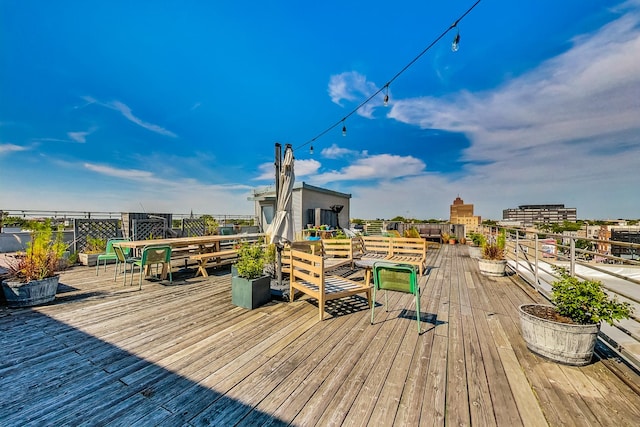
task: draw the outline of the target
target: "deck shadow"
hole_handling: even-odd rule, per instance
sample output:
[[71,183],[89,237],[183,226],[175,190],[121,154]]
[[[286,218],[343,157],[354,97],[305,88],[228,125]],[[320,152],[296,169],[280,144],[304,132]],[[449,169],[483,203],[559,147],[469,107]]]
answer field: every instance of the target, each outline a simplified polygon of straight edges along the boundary
[[[20,312],[25,321],[20,327],[21,340],[12,340],[4,343],[0,363],[0,402],[0,418],[3,426],[21,426],[26,424],[51,425],[76,425],[82,423],[90,425],[103,425],[114,423],[121,425],[139,425],[152,424],[183,425],[189,423],[212,425],[220,425],[230,420],[240,424],[245,417],[256,417],[273,425],[287,425],[288,423],[182,376],[118,347],[34,310]],[[33,348],[25,350],[23,340],[38,340],[38,352]],[[0,329],[9,328],[13,316],[0,317]]]

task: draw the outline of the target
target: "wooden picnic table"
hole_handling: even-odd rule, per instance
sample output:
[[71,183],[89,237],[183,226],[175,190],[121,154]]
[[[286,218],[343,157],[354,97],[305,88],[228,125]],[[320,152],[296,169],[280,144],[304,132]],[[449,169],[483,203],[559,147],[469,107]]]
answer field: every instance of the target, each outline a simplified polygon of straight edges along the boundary
[[163,239],[141,240],[117,242],[118,246],[125,248],[130,248],[135,251],[140,250],[146,246],[153,245],[169,245],[172,249],[172,257],[175,249],[179,250],[192,248],[197,255],[192,256],[198,263],[198,273],[207,276],[206,269],[206,264],[209,260],[222,259],[229,260],[230,252],[236,251],[237,252],[235,248],[227,248],[221,249],[221,242],[256,241],[262,237],[264,237],[264,233],[247,233],[245,234],[221,235],[169,238]]
[[149,245],[168,245],[175,249],[193,247],[197,247],[204,249],[213,247],[216,250],[220,250],[220,243],[225,241],[244,240],[257,240],[265,235],[261,233],[253,233],[249,234],[219,235],[205,236],[183,237],[159,239],[127,241],[118,242],[119,247],[128,248],[137,250]]

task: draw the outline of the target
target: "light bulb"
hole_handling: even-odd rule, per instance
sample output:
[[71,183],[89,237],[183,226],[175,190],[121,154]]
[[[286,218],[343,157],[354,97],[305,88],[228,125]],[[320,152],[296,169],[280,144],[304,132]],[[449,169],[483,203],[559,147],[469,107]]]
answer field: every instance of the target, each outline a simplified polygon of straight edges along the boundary
[[343,125],[342,131],[342,135],[345,136],[346,136],[347,131],[346,126],[347,125]]
[[451,46],[451,50],[456,53],[459,49],[460,35],[458,32],[455,37],[453,41]]
[[312,145],[310,147],[310,154],[313,155],[314,153],[314,149]]
[[383,105],[386,107],[387,105],[388,107],[389,95],[387,94],[385,94],[384,99]]

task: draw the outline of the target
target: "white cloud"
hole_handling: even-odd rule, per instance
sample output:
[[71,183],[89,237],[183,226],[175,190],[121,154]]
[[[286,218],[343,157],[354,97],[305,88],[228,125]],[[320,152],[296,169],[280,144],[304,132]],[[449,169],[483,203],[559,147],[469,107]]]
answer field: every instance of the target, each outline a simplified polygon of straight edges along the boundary
[[0,155],[9,153],[29,150],[30,148],[13,144],[0,144]]
[[133,169],[120,169],[109,166],[104,165],[100,165],[89,163],[84,163],[84,168],[97,173],[104,175],[132,180],[150,181],[155,178],[151,172]]
[[321,163],[314,159],[302,159],[298,160],[295,160],[294,166],[294,170],[296,177],[310,176],[316,174],[321,167]]
[[411,156],[402,156],[387,154],[382,154],[358,159],[351,164],[337,171],[332,171],[321,173],[310,178],[311,183],[322,184],[339,181],[372,180],[387,180],[416,175],[424,173],[425,165],[421,160]]
[[91,134],[95,131],[95,127],[87,131],[69,132],[67,134],[70,139],[76,142],[81,143],[85,143],[86,141],[86,137]]
[[88,103],[78,108],[82,108],[88,105],[94,104],[94,103],[113,110],[120,112],[126,119],[150,131],[163,135],[176,138],[176,134],[158,125],[146,122],[133,115],[131,108],[125,104],[117,100],[106,103],[101,102],[90,96],[81,97]]
[[340,147],[336,144],[333,144],[329,147],[325,148],[321,151],[321,155],[326,158],[333,159],[357,155],[359,154],[357,151],[345,148]]
[[[351,71],[331,76],[328,89],[332,102],[342,106],[342,101],[345,100],[354,103],[359,103],[366,99],[375,93],[378,89],[374,83],[367,81],[366,76],[355,71]],[[382,105],[382,94],[380,94],[380,99],[375,98],[360,108],[356,113],[367,118],[372,118],[375,106]]]

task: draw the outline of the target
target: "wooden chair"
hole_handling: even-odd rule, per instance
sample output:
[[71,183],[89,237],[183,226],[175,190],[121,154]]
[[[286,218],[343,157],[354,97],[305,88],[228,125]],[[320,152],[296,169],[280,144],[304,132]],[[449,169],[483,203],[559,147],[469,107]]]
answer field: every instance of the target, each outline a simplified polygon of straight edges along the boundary
[[319,319],[323,321],[324,313],[324,309],[326,301],[364,293],[368,300],[370,307],[372,302],[371,293],[371,286],[365,283],[354,281],[337,276],[328,275],[325,271],[324,260],[323,256],[308,253],[295,249],[291,249],[290,254],[290,301],[294,302],[295,290],[300,291],[318,300],[319,312]]
[[385,306],[388,313],[388,303],[387,292],[390,291],[408,293],[415,295],[416,316],[419,334],[421,330],[420,323],[420,291],[416,273],[416,268],[411,265],[392,264],[381,262],[375,262],[373,269],[374,282],[373,297],[373,303],[371,307],[371,325],[374,321],[376,294],[376,290],[385,290]]

